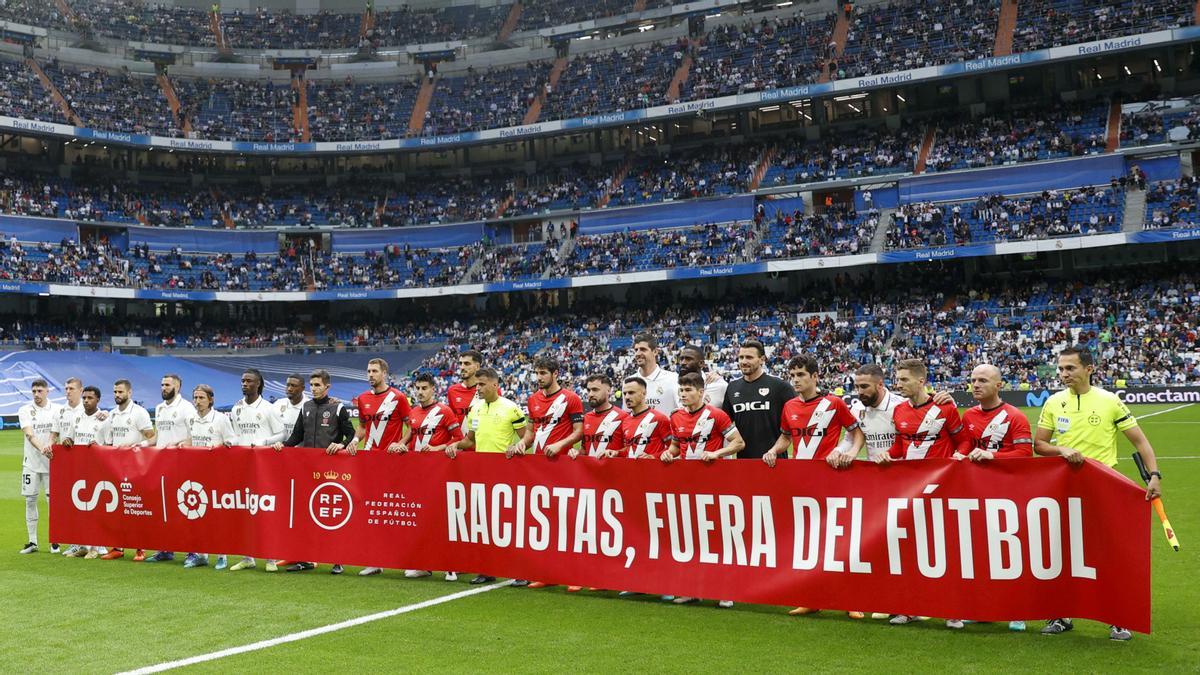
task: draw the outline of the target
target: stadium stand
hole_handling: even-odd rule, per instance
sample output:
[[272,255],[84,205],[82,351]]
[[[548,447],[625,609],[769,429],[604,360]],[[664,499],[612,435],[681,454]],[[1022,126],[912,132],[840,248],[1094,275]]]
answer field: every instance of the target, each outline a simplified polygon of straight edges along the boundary
[[1089,0],[1022,0],[1014,37],[1014,52],[1022,52],[1125,35],[1141,33],[1193,24],[1194,3],[1181,0],[1152,0],[1148,2]]

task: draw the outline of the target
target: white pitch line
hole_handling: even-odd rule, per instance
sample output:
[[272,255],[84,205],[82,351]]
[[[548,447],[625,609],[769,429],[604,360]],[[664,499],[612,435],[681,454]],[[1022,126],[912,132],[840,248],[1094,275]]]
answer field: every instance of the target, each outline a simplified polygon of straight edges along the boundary
[[509,586],[509,581],[498,583],[471,589],[373,614],[245,645],[221,650],[180,660],[166,662],[121,673],[117,675],[141,675],[156,673],[268,648],[317,636],[427,608]]
[[1139,420],[1142,419],[1172,412],[1192,406],[1195,403],[1186,403],[1181,405],[1171,408],[1146,414],[1134,416]]

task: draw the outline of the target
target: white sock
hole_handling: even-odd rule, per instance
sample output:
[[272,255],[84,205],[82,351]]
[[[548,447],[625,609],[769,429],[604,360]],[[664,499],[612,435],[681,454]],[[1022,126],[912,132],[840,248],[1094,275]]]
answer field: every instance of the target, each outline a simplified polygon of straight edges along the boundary
[[38,523],[39,516],[38,512],[37,495],[32,496],[26,496],[26,522],[27,526],[28,542],[37,543]]

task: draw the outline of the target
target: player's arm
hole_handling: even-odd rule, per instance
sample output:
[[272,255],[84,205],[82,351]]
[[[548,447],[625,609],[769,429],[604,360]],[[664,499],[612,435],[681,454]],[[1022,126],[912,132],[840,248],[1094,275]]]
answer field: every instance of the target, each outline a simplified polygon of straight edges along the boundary
[[577,420],[575,415],[572,415],[572,431],[567,437],[555,443],[549,444],[545,450],[546,457],[552,457],[565,449],[571,448],[583,438],[583,429],[582,414],[580,413]]
[[763,461],[770,467],[774,467],[778,458],[781,453],[786,453],[787,449],[791,443],[791,439],[790,435],[787,431],[781,430],[780,435],[772,446],[763,456]]
[[276,451],[280,451],[284,447],[295,447],[300,445],[303,441],[304,435],[303,420],[304,416],[302,414],[298,416],[289,436],[285,439],[274,442],[272,446]]
[[25,425],[23,424],[21,428],[24,436],[36,450],[44,455],[48,453],[50,447],[49,444],[45,444],[38,440],[33,432],[33,427],[30,425]]
[[447,443],[425,448],[429,452],[442,452],[463,439],[464,435],[462,429],[462,427],[456,419],[450,419],[442,421],[445,426],[445,431],[448,435]]
[[1007,459],[1027,457],[1032,456],[1033,436],[1028,421],[1022,414],[1012,419],[1005,443],[1002,448],[993,454],[995,459]]
[[711,461],[717,459],[723,459],[735,455],[745,448],[745,442],[737,428],[730,424],[724,435],[725,441],[725,445],[715,453],[707,452],[702,455],[702,461]]
[[218,435],[223,445],[229,447],[238,443],[238,438],[231,421],[228,416],[221,414],[219,417]]
[[872,460],[877,464],[886,465],[896,460],[903,459],[904,455],[903,439],[897,430],[892,445],[888,451],[877,454]]
[[1140,426],[1135,425],[1123,430],[1126,437],[1131,443],[1142,458],[1147,470],[1152,475],[1147,483],[1146,500],[1149,501],[1161,496],[1161,477],[1158,471],[1157,459],[1153,448]]
[[678,440],[672,437],[670,444],[660,455],[660,460],[667,465],[681,458],[681,448]]
[[971,441],[963,423],[956,405],[952,399],[942,406],[947,420],[946,424],[953,449],[953,458],[962,459],[966,452],[969,452]]
[[137,444],[140,447],[148,447],[153,445],[157,437],[157,431],[153,426],[148,413],[143,411],[140,422],[139,427],[143,440]]
[[525,454],[527,449],[532,445],[535,436],[534,425],[526,423],[527,417],[523,415],[512,423],[513,431],[523,431],[519,436],[518,440],[508,447],[505,453],[507,459],[519,454]]
[[355,436],[355,430],[347,407],[343,404],[339,404],[338,409],[338,432],[336,437],[327,450],[330,455],[346,448],[346,446]]
[[860,424],[856,422],[851,426],[846,428],[844,439],[849,439],[850,445],[846,452],[840,452],[837,447],[827,456],[826,461],[831,467],[841,469],[850,467],[866,442],[866,436]]
[[1073,448],[1051,444],[1052,433],[1052,429],[1044,429],[1039,425],[1034,438],[1034,449],[1036,454],[1046,456],[1056,456],[1061,457],[1070,463],[1078,465],[1083,463],[1085,459],[1081,452]]

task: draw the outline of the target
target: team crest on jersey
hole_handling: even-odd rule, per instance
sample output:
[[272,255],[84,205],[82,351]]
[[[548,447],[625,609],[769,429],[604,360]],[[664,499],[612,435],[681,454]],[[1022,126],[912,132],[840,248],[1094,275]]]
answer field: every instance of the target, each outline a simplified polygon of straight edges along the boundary
[[1099,415],[1094,412],[1092,412],[1087,419],[1089,423],[1093,426],[1099,426],[1101,423],[1101,419]]
[[758,392],[760,396],[765,396],[770,392],[769,388],[759,388]]

